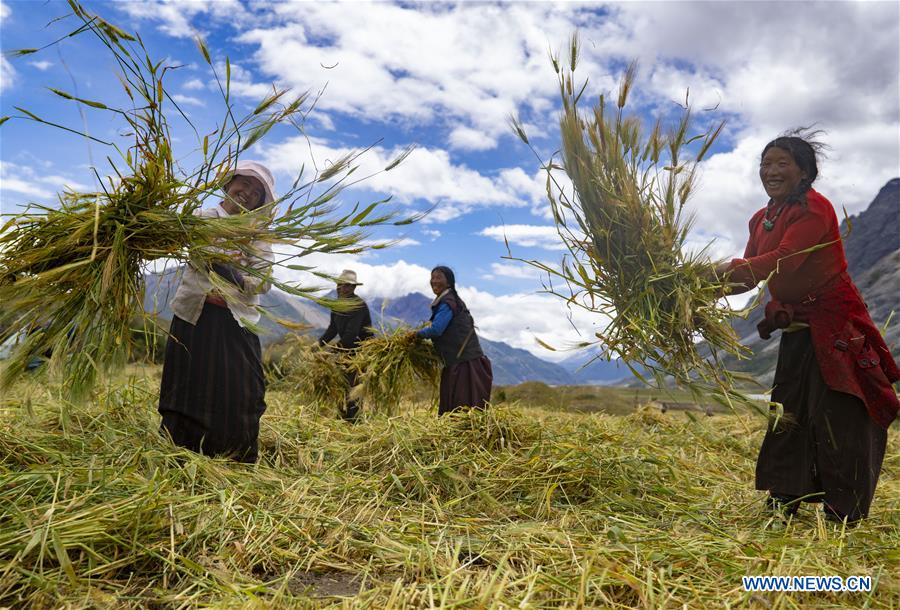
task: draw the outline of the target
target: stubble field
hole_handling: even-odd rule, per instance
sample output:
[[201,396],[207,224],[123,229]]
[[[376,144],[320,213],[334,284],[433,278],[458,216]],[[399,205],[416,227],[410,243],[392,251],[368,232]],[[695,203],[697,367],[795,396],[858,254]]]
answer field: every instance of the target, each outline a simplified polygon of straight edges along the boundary
[[[428,404],[410,406],[398,417],[372,417],[354,427],[296,403],[291,395],[271,391],[262,427],[260,464],[249,466],[201,457],[174,447],[157,432],[158,369],[146,369],[101,391],[89,406],[67,404],[37,378],[2,397],[0,441],[0,607],[135,608],[239,607],[244,608],[744,608],[893,608],[900,605],[900,440],[892,428],[881,481],[870,519],[854,529],[824,521],[815,505],[806,504],[789,524],[764,513],[762,494],[753,490],[753,468],[765,421],[757,414],[699,414],[640,408],[628,415],[571,412],[510,402],[492,409],[437,419]],[[871,576],[869,593],[753,593],[742,590],[742,575]]]

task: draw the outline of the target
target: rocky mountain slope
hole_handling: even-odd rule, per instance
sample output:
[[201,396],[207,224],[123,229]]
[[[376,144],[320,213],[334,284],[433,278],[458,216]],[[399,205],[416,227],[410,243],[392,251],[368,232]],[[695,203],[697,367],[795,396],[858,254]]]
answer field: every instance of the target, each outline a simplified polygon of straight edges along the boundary
[[[865,297],[873,319],[881,326],[893,310],[897,313],[886,334],[896,358],[900,359],[900,177],[887,182],[864,212],[850,218],[850,231],[844,243],[851,275]],[[621,363],[596,361],[584,366],[593,354],[589,351],[579,351],[559,364],[542,360],[525,350],[514,348],[505,343],[482,338],[483,349],[493,363],[496,385],[506,385],[532,380],[558,385],[571,384],[608,384],[632,380],[631,372]],[[736,319],[734,325],[743,342],[754,350],[753,358],[745,361],[728,363],[729,367],[754,374],[763,385],[771,383],[778,346],[777,335],[769,341],[759,339],[755,326],[762,317],[760,308],[750,313],[748,320]],[[401,322],[414,326],[429,318],[431,298],[421,293],[413,293],[391,300],[373,299],[369,304],[376,326],[392,327]],[[328,310],[274,289],[262,297],[262,305],[275,316],[296,323],[308,324],[312,333],[320,332],[328,325]],[[161,275],[148,275],[145,308],[165,319],[171,319],[170,301],[180,278],[178,270]],[[269,331],[260,338],[265,345],[281,339],[287,331],[276,322],[263,318],[262,324]],[[842,234],[847,234],[847,221],[842,224]]]
[[[526,350],[515,348],[503,342],[491,341],[481,338],[482,348],[492,361],[495,385],[509,385],[531,380],[557,385],[577,383],[571,373],[564,368],[536,357]],[[329,319],[328,310],[311,302],[291,296],[276,289],[261,296],[261,304],[271,315],[295,323],[309,325],[311,334],[319,334],[327,327]],[[402,322],[409,325],[417,325],[430,317],[430,298],[420,293],[413,293],[391,300],[373,299],[369,304],[375,326],[390,328]],[[152,312],[163,320],[170,320],[172,316],[170,304],[180,281],[180,269],[162,274],[147,274],[146,279],[147,286],[144,302],[145,310]],[[289,331],[276,322],[264,316],[260,321],[266,332],[259,336],[264,346],[277,342]]]
[[[503,342],[489,340],[479,336],[482,348],[492,363],[495,384],[500,385],[516,384],[526,381],[540,381],[555,385],[567,385],[577,383],[571,372],[560,366],[537,357],[526,350],[513,347]],[[429,318],[431,298],[421,293],[411,293],[402,297],[388,300],[373,299],[369,304],[374,324],[392,327],[401,322],[411,326],[416,326]]]

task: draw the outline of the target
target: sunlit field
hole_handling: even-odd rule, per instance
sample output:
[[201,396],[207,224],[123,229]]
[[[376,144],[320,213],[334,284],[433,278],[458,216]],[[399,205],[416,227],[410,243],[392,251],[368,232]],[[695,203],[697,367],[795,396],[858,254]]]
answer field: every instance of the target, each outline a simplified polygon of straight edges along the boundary
[[[0,199],[0,609],[486,609],[900,609],[900,425],[892,430],[870,517],[857,525],[826,521],[820,504],[804,504],[793,517],[769,510],[753,479],[770,406],[756,380],[770,379],[778,341],[755,341],[776,327],[815,344],[801,368],[788,365],[786,340],[778,367],[832,387],[843,373],[875,412],[882,380],[898,377],[887,353],[898,344],[890,312],[898,306],[897,167],[898,16],[887,2],[547,3],[535,2],[143,2],[0,0],[3,40],[0,58]],[[261,421],[259,462],[245,465],[180,449],[161,433],[157,409],[164,347],[181,420],[182,380],[224,390],[197,408],[233,411],[260,404],[256,336],[264,337],[268,409]],[[633,374],[674,390],[549,385],[538,381],[494,388],[489,407],[437,417],[437,385],[444,379],[443,407],[482,401],[490,379],[596,380]],[[778,591],[747,584],[763,576],[789,578]],[[835,83],[850,80],[853,93],[834,96]]]
[[[267,394],[269,409],[262,422],[260,463],[251,467],[181,451],[157,433],[158,368],[137,369],[97,392],[89,406],[68,404],[57,397],[52,386],[36,378],[21,383],[3,397],[0,430],[0,606],[38,608],[340,607],[345,608],[723,608],[895,608],[900,596],[900,438],[893,428],[881,480],[870,518],[855,529],[825,521],[816,506],[808,503],[790,523],[765,513],[762,494],[753,490],[753,468],[765,421],[756,413],[706,415],[638,406],[625,415],[568,411],[559,404],[546,408],[514,399],[515,388],[503,388],[507,400],[493,409],[437,419],[429,404],[406,405],[396,417],[377,415],[351,426],[275,390]],[[743,575],[871,576],[871,592],[785,593],[743,591]],[[599,403],[604,393],[634,402],[635,390],[594,390]]]

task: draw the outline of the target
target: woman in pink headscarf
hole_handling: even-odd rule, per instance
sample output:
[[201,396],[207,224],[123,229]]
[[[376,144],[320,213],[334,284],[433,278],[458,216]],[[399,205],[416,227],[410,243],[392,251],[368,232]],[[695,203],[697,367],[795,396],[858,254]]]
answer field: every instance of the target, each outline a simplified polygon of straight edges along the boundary
[[[207,270],[200,270],[188,265],[172,303],[173,318],[166,348],[159,403],[163,429],[176,444],[206,455],[226,455],[243,462],[255,462],[258,454],[257,445],[260,418],[265,410],[265,387],[259,337],[248,328],[259,322],[259,295],[269,290],[271,284],[253,275],[247,275],[228,265],[214,264]],[[219,218],[248,213],[275,201],[273,176],[266,167],[254,161],[240,161],[225,187],[225,196],[217,207],[198,211],[201,216]],[[270,245],[265,242],[255,242],[238,256],[241,266],[258,270],[264,274],[270,268],[273,258]],[[225,280],[227,288],[216,288],[209,277],[214,274]],[[224,298],[223,291],[228,291],[228,300]]]

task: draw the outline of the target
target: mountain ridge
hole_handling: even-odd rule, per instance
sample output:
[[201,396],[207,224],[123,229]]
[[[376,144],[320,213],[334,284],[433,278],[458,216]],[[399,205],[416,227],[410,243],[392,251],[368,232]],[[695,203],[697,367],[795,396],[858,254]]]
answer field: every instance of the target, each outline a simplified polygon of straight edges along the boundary
[[[483,350],[492,362],[495,385],[511,385],[529,381],[541,381],[554,385],[571,385],[577,382],[569,370],[541,359],[526,350],[513,347],[503,342],[489,340],[479,336]],[[329,310],[315,303],[292,296],[276,288],[260,296],[261,307],[272,316],[283,319],[295,324],[304,324],[310,327],[305,332],[311,334],[321,334],[329,323]],[[392,328],[401,323],[411,326],[416,326],[429,319],[431,299],[421,293],[411,293],[394,299],[371,298],[368,303],[376,328]],[[145,276],[146,287],[144,301],[144,309],[163,320],[171,320],[172,314],[170,303],[181,277],[181,267],[162,274],[149,274]],[[259,322],[265,332],[260,335],[261,343],[266,346],[276,343],[291,332],[277,322],[264,315]]]
[[[900,314],[900,177],[885,183],[866,210],[843,221],[841,227],[849,272],[865,298],[873,320],[881,326],[893,310]],[[483,349],[493,362],[496,385],[507,385],[529,381],[541,381],[555,385],[603,385],[634,380],[627,367],[622,363],[597,360],[585,365],[596,354],[596,350],[580,350],[558,363],[549,362],[523,349],[513,347],[501,341],[492,341],[480,336]],[[754,374],[762,384],[770,384],[777,355],[778,340],[762,341],[756,331],[756,325],[762,317],[762,304],[750,312],[747,319],[736,318],[732,324],[742,341],[755,351],[749,360],[725,359],[728,368]],[[402,323],[415,327],[429,318],[431,298],[418,291],[391,299],[375,298],[368,301],[375,326],[390,328]],[[294,323],[308,324],[310,333],[321,332],[328,324],[329,313],[326,308],[275,289],[261,296],[261,305],[271,315]],[[180,277],[180,269],[160,274],[146,274],[145,309],[164,319],[171,319],[170,302]],[[267,332],[260,337],[264,345],[276,342],[289,332],[276,322],[264,316],[260,323]],[[896,358],[900,359],[900,324],[895,323],[887,329],[886,338]]]
[[[479,334],[479,341],[483,350],[492,363],[495,385],[510,385],[530,381],[541,381],[555,385],[571,385],[576,383],[574,376],[567,370],[559,365],[542,359],[521,348],[516,348],[500,341],[492,341]],[[415,327],[429,319],[432,299],[421,293],[416,292],[392,299],[375,298],[368,301],[375,325],[392,327],[400,323]]]

